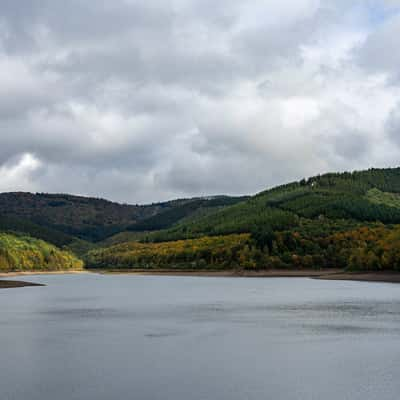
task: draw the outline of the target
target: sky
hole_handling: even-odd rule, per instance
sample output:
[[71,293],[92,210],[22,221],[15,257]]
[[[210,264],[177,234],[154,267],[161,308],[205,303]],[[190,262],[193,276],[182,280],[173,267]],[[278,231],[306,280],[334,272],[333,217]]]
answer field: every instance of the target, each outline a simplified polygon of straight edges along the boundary
[[68,193],[93,196],[128,203],[147,203],[175,198],[221,194],[252,194],[269,187],[325,172],[396,166],[400,164],[400,52],[397,44],[400,33],[400,1],[395,0],[85,0],[1,0],[0,15],[0,191],[22,191]]

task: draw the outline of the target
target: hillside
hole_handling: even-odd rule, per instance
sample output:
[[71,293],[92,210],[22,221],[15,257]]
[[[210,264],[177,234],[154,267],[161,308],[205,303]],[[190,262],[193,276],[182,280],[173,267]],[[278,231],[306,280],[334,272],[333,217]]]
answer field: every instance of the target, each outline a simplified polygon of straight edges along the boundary
[[[178,266],[185,262],[195,266],[221,267],[221,259],[205,257],[200,244],[206,237],[210,255],[216,250],[219,255],[221,251],[219,239],[224,241],[226,248],[226,257],[231,267],[248,268],[306,268],[338,267],[356,270],[398,270],[400,263],[400,225],[400,168],[394,168],[322,175],[270,189],[234,205],[184,219],[167,229],[144,233],[135,240],[142,240],[143,245],[114,245],[105,250],[100,249],[90,252],[87,261],[89,266],[108,266],[143,267]],[[231,238],[243,233],[247,239],[233,245]],[[186,250],[182,253],[182,245]]]
[[272,188],[251,197],[237,197],[219,196],[207,198],[184,199],[142,206],[113,203],[105,200],[65,195],[14,193],[0,194],[0,231],[11,235],[17,232],[47,241],[61,248],[70,250],[83,257],[89,267],[165,267],[244,268],[250,269],[275,268],[333,267],[377,270],[384,269],[397,270],[400,263],[400,253],[396,250],[400,245],[400,168],[326,174]]
[[220,268],[231,268],[238,265],[244,249],[249,239],[249,235],[244,234],[234,235],[207,237],[189,240],[183,240],[165,243],[145,243],[133,242],[121,244],[107,248],[91,251],[87,254],[86,261],[89,267],[96,268],[128,268],[134,266],[142,268],[149,268],[156,267],[161,268],[171,266],[175,268],[204,268],[210,265]]
[[100,199],[58,194],[4,193],[0,195],[0,215],[26,221],[70,235],[76,236],[88,240],[97,240],[110,235],[134,223],[139,219],[151,216],[158,212],[162,207],[161,205],[153,206],[145,206],[123,205]]
[[25,236],[0,233],[0,271],[4,272],[15,271],[34,271],[41,270],[45,271],[64,270],[75,270],[82,269],[83,265],[82,261],[78,259],[69,252],[60,250],[54,246],[41,240]]
[[358,171],[351,173],[331,173],[280,186],[260,193],[241,203],[198,219],[182,222],[170,229],[148,235],[149,241],[160,241],[181,239],[206,235],[214,235],[244,232],[250,232],[259,225],[267,225],[273,230],[283,230],[298,226],[302,220],[320,220],[324,218],[331,220],[348,220],[362,222],[381,222],[385,224],[395,224],[400,223],[400,168],[393,169],[373,169],[366,171]]
[[[216,208],[235,203],[243,199],[222,196],[208,199],[181,199],[167,202],[141,206],[135,205],[120,204],[101,199],[59,194],[27,193],[20,192],[16,193],[0,193],[0,231],[11,230],[25,233],[48,240],[57,245],[68,245],[76,237],[89,241],[99,241],[126,230],[131,231],[152,230],[170,227],[181,219],[202,208]],[[157,215],[161,215],[157,220],[153,219]]]
[[29,220],[21,218],[17,218],[10,216],[4,215],[0,215],[0,225],[1,231],[5,232],[14,233],[24,233],[30,236],[38,238],[53,244],[59,247],[66,246],[70,244],[76,240],[75,237],[53,229],[34,223]]

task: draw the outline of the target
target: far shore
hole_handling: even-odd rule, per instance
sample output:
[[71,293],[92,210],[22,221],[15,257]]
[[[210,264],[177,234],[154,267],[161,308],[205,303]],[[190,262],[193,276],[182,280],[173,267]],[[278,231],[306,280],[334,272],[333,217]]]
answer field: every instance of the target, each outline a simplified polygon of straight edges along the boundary
[[338,273],[343,273],[343,270],[339,269],[319,270],[284,270],[274,269],[250,271],[252,270],[245,270],[233,269],[221,270],[203,269],[199,270],[193,269],[194,270],[186,269],[125,269],[103,269],[94,271],[104,274],[116,274],[139,275],[171,276],[188,276],[211,277],[259,277],[263,278],[274,277],[318,277],[322,275]]
[[362,272],[352,273],[345,272],[330,275],[329,274],[320,276],[316,279],[333,280],[347,280],[358,281],[371,282],[396,283],[400,283],[400,273],[390,272]]
[[245,270],[198,270],[158,269],[148,270],[150,269],[126,269],[107,269],[93,271],[104,274],[120,274],[144,276],[144,275],[153,276],[187,276],[210,277],[237,277],[260,278],[287,278],[291,277],[298,278],[302,277],[315,279],[332,280],[365,281],[370,282],[400,283],[400,273],[390,272],[348,272],[341,269],[325,269],[317,270],[313,269],[295,270],[284,270],[274,269],[253,271]]
[[55,271],[22,271],[0,272],[0,288],[9,287],[38,286],[44,286],[42,285],[28,282],[8,281],[1,280],[2,278],[13,277],[37,275],[51,275],[82,274],[93,273],[109,275],[165,276],[211,277],[235,277],[258,278],[307,278],[327,280],[359,281],[372,282],[400,283],[400,273],[392,272],[350,272],[339,269],[309,269],[289,270],[277,269],[259,270],[255,271],[234,269],[224,270],[203,269],[199,270],[179,269],[91,269],[77,270]]

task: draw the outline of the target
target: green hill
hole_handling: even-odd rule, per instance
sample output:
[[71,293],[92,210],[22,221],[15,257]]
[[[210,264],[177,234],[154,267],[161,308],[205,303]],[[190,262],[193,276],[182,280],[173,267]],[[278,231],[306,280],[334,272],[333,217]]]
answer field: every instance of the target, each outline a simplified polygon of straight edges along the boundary
[[83,262],[67,251],[60,250],[54,246],[41,240],[30,237],[19,235],[15,235],[4,233],[0,233],[0,271],[4,272],[15,271],[34,271],[41,270],[45,271],[66,270],[77,270],[83,268]]
[[129,231],[133,231],[137,232],[146,231],[154,231],[169,228],[180,221],[192,218],[197,215],[208,215],[247,199],[247,197],[237,197],[219,196],[214,198],[208,198],[191,199],[191,200],[170,208],[153,216],[137,222],[126,229]]
[[[221,262],[209,257],[203,257],[198,240],[214,237],[219,244],[218,238],[225,238],[227,259],[232,260],[231,265],[241,268],[308,268],[335,267],[378,270],[382,269],[397,270],[400,265],[400,238],[400,182],[400,168],[338,173],[332,173],[305,179],[268,190],[230,206],[204,213],[194,213],[188,218],[183,218],[168,228],[142,234],[135,239],[143,242],[142,247],[123,245],[109,247],[105,253],[102,249],[92,251],[87,259],[89,266],[99,266],[94,260],[105,259],[110,267],[121,262],[126,267],[143,266],[142,260],[147,268],[172,265],[182,258],[193,265],[221,266]],[[247,234],[247,239],[232,245],[230,237],[236,234]],[[207,244],[209,253],[220,253],[220,246],[209,240]],[[185,242],[189,248],[186,256],[179,255]],[[172,257],[175,248],[177,253]]]
[[[400,253],[396,250],[400,245],[397,239],[400,225],[400,168],[393,168],[328,174],[316,176],[269,189],[250,197],[238,197],[218,196],[207,198],[182,199],[142,206],[113,203],[106,200],[65,195],[14,193],[0,194],[0,232],[20,232],[24,235],[41,239],[83,256],[89,267],[122,265],[126,268],[144,265],[149,268],[183,265],[214,267],[260,268],[349,267],[356,269],[397,269],[400,264]],[[24,237],[25,241],[36,240]]]
[[55,245],[59,247],[65,246],[71,244],[75,239],[75,237],[66,234],[60,231],[36,224],[26,219],[11,217],[13,216],[0,215],[0,227],[1,231],[11,233],[16,232],[23,233],[27,235],[41,239]]
[[198,237],[204,235],[214,235],[249,232],[261,225],[267,226],[273,230],[284,230],[298,225],[302,219],[316,220],[324,218],[332,220],[349,220],[361,222],[381,222],[385,224],[400,224],[400,168],[395,169],[373,169],[361,172],[329,174],[319,176],[277,187],[260,193],[238,204],[194,220],[184,221],[167,230],[148,235],[148,240],[153,241],[173,240]]
[[[93,242],[100,241],[124,231],[136,231],[162,229],[169,227],[183,218],[187,217],[196,212],[201,208],[214,208],[223,207],[242,200],[241,198],[232,198],[225,196],[216,197],[208,199],[180,199],[172,201],[147,205],[135,205],[121,204],[101,199],[59,194],[30,193],[18,192],[16,193],[0,193],[0,231],[11,230],[25,233],[48,240],[57,245],[67,245],[71,242],[73,237]],[[154,217],[160,214],[160,218]]]

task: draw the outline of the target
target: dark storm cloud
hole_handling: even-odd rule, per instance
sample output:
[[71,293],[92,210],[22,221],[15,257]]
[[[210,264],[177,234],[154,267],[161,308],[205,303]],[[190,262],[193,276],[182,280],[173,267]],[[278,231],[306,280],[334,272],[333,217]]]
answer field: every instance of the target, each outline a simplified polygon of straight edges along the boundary
[[363,1],[271,0],[244,1],[234,0],[174,0],[170,2],[133,0],[95,1],[71,0],[2,0],[0,12],[0,190],[31,190],[81,193],[132,202],[160,200],[173,197],[220,193],[238,194],[258,191],[275,184],[329,170],[390,164],[397,160],[399,149],[392,146],[396,121],[393,112],[400,92],[396,77],[400,61],[395,44],[399,25],[396,2]]

